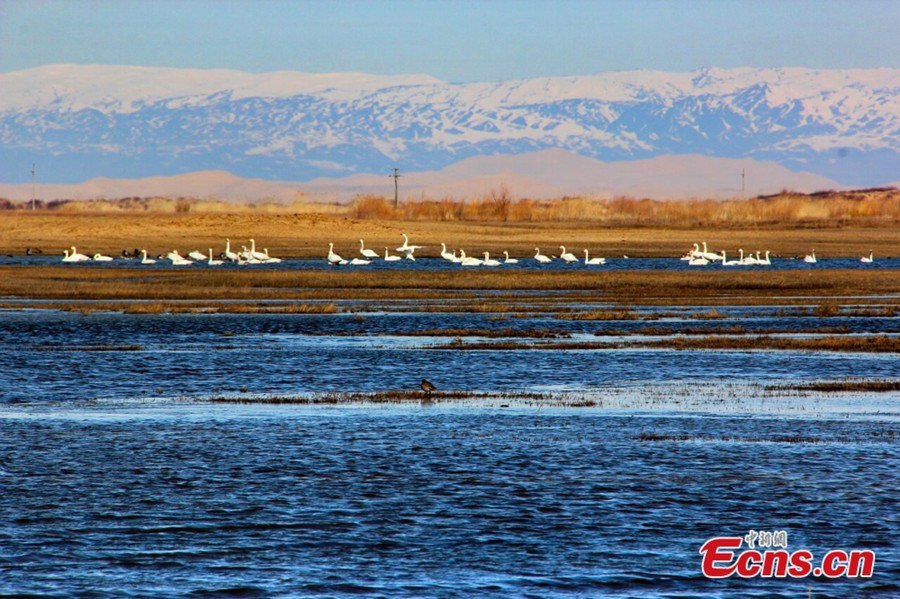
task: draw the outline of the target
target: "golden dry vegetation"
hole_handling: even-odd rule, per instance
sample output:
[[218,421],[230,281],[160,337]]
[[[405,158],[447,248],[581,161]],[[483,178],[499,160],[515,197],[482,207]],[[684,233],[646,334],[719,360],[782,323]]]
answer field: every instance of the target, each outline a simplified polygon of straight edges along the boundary
[[335,242],[337,252],[355,256],[361,237],[369,247],[380,253],[401,243],[400,233],[409,233],[413,243],[426,246],[418,255],[437,256],[442,240],[451,248],[465,248],[470,255],[489,250],[494,255],[507,250],[519,257],[530,257],[535,247],[554,255],[561,244],[577,252],[587,247],[593,255],[611,257],[679,256],[695,243],[705,241],[714,249],[771,250],[774,256],[798,256],[815,249],[819,257],[859,257],[872,250],[877,257],[900,255],[900,193],[895,189],[803,195],[786,193],[771,197],[729,201],[660,201],[620,198],[609,200],[566,198],[550,201],[514,200],[501,193],[468,201],[446,200],[404,202],[397,210],[383,197],[365,195],[349,205],[304,204],[239,206],[210,200],[164,199],[73,202],[37,212],[24,209],[0,211],[0,253],[21,254],[30,246],[61,255],[64,248],[75,245],[85,252],[117,255],[124,249],[145,248],[153,255],[178,249],[183,253],[195,249],[221,251],[227,237],[236,249],[253,237],[259,248],[267,247],[273,255],[284,257],[324,257],[329,242]]

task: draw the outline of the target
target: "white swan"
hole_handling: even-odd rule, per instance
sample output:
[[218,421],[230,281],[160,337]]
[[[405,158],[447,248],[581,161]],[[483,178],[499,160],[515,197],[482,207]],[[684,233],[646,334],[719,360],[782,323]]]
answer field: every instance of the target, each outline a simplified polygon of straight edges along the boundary
[[688,262],[689,266],[703,266],[708,265],[710,261],[706,258],[701,256],[690,258]]
[[803,259],[803,261],[807,263],[816,263],[817,259],[815,254],[815,250],[813,249],[811,253],[812,254],[806,255]]
[[389,262],[394,261],[399,261],[403,258],[399,257],[401,256],[389,255],[388,249],[389,248],[385,247],[385,253],[384,260]]
[[403,233],[401,234],[404,239],[404,243],[399,247],[395,249],[398,251],[409,252],[413,252],[418,249],[422,249],[424,246],[413,245],[409,245],[409,240],[407,234]]
[[456,257],[453,253],[448,252],[445,243],[441,241],[441,247],[442,249],[440,254],[443,259],[453,262]]
[[255,246],[255,239],[249,239],[250,243],[251,243],[251,247],[249,252],[252,257],[261,262],[267,261],[267,256],[262,252],[256,251]]
[[213,253],[212,248],[208,248],[209,256],[208,254],[207,265],[212,266],[223,265],[223,260],[215,259]]
[[752,255],[752,254],[745,256],[743,248],[739,248],[740,257],[738,261],[738,265],[751,265],[755,264],[755,260]]
[[699,244],[695,243],[693,245],[693,249],[689,251],[685,254],[680,257],[680,260],[684,260],[686,261],[700,256]]
[[75,246],[71,246],[71,252],[70,256],[71,260],[69,260],[75,262],[82,261],[88,261],[92,258],[86,255],[78,253]]
[[757,257],[757,264],[762,265],[771,265],[770,255],[770,251],[766,249],[765,254],[765,258],[759,259],[761,258]]
[[167,259],[171,261],[173,265],[178,266],[184,266],[193,264],[193,262],[184,258],[179,254],[177,250],[174,250],[167,255]]
[[489,252],[483,252],[484,258],[481,265],[486,266],[498,266],[501,264],[499,260],[493,259],[490,258]]
[[510,258],[509,255],[508,251],[503,251],[505,257],[504,262],[506,264],[515,264],[519,262],[519,260],[514,258]]
[[740,262],[736,260],[730,261],[727,260],[726,252],[723,250],[722,255],[721,262],[723,266],[729,266],[738,265],[741,263]]
[[213,255],[212,254],[211,249],[209,256],[205,255],[197,249],[193,251],[189,252],[188,257],[196,261],[204,261]]
[[600,257],[596,257],[592,259],[589,258],[589,254],[588,249],[585,248],[584,251],[585,258],[584,259],[584,265],[602,265],[606,263],[605,258]]
[[566,250],[565,246],[559,246],[562,251],[560,257],[562,259],[568,263],[577,262],[578,260],[576,256]]
[[249,249],[246,246],[242,245],[242,252],[239,253],[239,256],[248,264],[259,264],[263,262],[263,261],[255,257],[253,252]]
[[351,265],[367,265],[372,261],[364,259],[360,258],[353,258],[350,262]]
[[61,262],[75,262],[80,261],[76,259],[69,253],[69,249],[65,249],[64,252],[64,257]]
[[366,258],[379,258],[378,254],[374,251],[370,249],[365,249],[363,239],[360,239],[360,254]]
[[536,247],[535,250],[536,253],[534,257],[535,260],[540,263],[548,263],[552,261],[550,258],[545,255],[541,254],[539,248]]
[[269,263],[281,263],[282,259],[275,257],[270,257],[269,254],[268,248],[264,248],[263,254],[265,258],[264,262]]
[[227,259],[235,262],[239,262],[239,257],[236,253],[231,251],[230,246],[230,239],[226,239],[226,245],[224,253]]
[[93,255],[92,259],[93,261],[97,261],[106,262],[113,261],[113,258],[109,256],[103,255],[99,253],[97,253]]
[[414,256],[414,251],[416,251],[412,248],[417,246],[411,246],[405,250],[404,251],[404,257],[405,259],[414,261],[416,260]]
[[874,262],[873,253],[872,249],[870,252],[868,256],[867,257],[865,256],[860,258],[860,262],[865,263],[870,263]]
[[148,258],[147,252],[145,248],[144,250],[141,250],[142,257],[141,264],[155,264],[156,260]]
[[463,266],[478,266],[482,264],[482,260],[472,257],[467,257],[464,250],[460,249],[460,264]]
[[339,255],[333,251],[334,243],[329,243],[329,250],[327,258],[331,264],[345,264],[348,262]]
[[721,259],[724,255],[724,250],[722,255],[712,252],[708,251],[707,245],[706,241],[702,242],[703,247],[703,251],[700,255],[710,260],[717,260]]

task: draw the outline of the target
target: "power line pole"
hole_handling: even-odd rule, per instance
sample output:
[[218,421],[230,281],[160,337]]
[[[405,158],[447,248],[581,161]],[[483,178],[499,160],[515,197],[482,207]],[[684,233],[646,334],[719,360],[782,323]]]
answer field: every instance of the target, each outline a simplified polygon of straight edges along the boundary
[[401,176],[399,173],[399,169],[395,167],[391,170],[393,171],[390,176],[394,178],[395,191],[394,198],[394,208],[397,209],[398,207],[398,181]]
[[741,192],[741,199],[745,199],[745,169],[742,168],[741,177],[742,181]]
[[31,171],[32,181],[32,192],[31,196],[32,204],[32,209],[34,212],[36,203],[35,196],[35,185],[36,165],[33,163]]

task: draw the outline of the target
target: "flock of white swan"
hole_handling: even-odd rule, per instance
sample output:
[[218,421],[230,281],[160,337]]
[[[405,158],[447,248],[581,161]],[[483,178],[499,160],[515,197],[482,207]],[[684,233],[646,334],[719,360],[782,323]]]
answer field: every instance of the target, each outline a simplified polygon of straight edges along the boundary
[[[240,252],[231,251],[230,239],[225,239],[225,250],[216,256],[210,247],[207,255],[195,249],[183,257],[177,250],[152,258],[148,257],[147,251],[135,249],[133,253],[123,250],[121,258],[138,259],[141,264],[152,264],[167,261],[174,266],[186,266],[198,263],[216,267],[227,262],[237,264],[269,264],[283,262],[280,258],[270,256],[267,248],[257,252],[255,239],[249,239],[250,247],[243,246]],[[720,264],[724,266],[753,265],[765,266],[772,264],[770,249],[764,252],[745,253],[743,249],[738,249],[739,259],[728,260],[726,251],[717,252],[709,250],[706,242],[692,244],[693,248],[679,258],[692,266],[704,266],[710,264]],[[334,251],[334,243],[329,243],[327,261],[332,265],[366,265],[378,260],[393,262],[403,260],[416,260],[415,252],[425,246],[410,244],[408,235],[402,233],[403,243],[394,250],[403,255],[391,254],[388,247],[384,247],[384,255],[366,248],[363,238],[359,240],[359,257],[346,259]],[[469,257],[463,249],[448,251],[446,244],[441,242],[440,257],[446,261],[464,266],[486,266],[491,267],[520,263],[519,259],[510,257],[508,250],[503,252],[504,260],[493,259],[487,251],[482,253],[483,258]],[[587,248],[583,250],[583,259],[570,252],[561,244],[559,257],[542,254],[538,247],[532,259],[541,265],[558,260],[571,264],[580,263],[587,266],[600,266],[607,263],[604,257],[591,257]],[[74,245],[65,250],[62,262],[113,262],[113,257],[97,253],[92,256],[79,253]],[[802,261],[809,263],[817,263],[815,249],[810,254],[803,256]],[[859,259],[861,263],[874,263],[873,251]]]
[[[231,251],[230,239],[226,239],[225,249],[217,258],[210,247],[207,255],[198,250],[190,251],[187,256],[182,256],[176,248],[164,256],[159,254],[155,259],[148,257],[148,251],[135,249],[133,253],[123,250],[121,257],[127,259],[139,259],[139,263],[149,265],[159,262],[168,261],[174,266],[187,266],[197,263],[205,264],[209,266],[218,266],[228,262],[238,264],[249,264],[280,263],[282,259],[269,256],[268,248],[264,248],[262,252],[256,251],[255,239],[250,239],[250,248],[243,246],[240,252]],[[79,253],[74,245],[64,251],[62,262],[70,263],[75,262],[113,262],[113,257],[97,253],[92,256]]]
[[[680,259],[687,262],[691,266],[704,266],[712,263],[726,266],[755,265],[766,266],[771,264],[770,250],[766,250],[762,258],[760,251],[745,254],[744,250],[739,248],[739,259],[728,260],[725,249],[720,253],[709,250],[706,242],[702,242],[702,251],[699,244],[693,243],[693,249],[684,254]],[[814,248],[810,254],[803,256],[802,260],[807,263],[818,263]],[[873,251],[870,250],[869,255],[858,259],[863,263],[874,263]]]
[[[365,265],[379,259],[388,262],[407,260],[416,261],[415,252],[425,246],[410,245],[408,236],[403,232],[403,244],[395,249],[403,255],[391,254],[389,248],[385,246],[383,258],[379,253],[365,247],[364,240],[360,239],[359,257],[346,259],[334,251],[334,244],[330,242],[327,258],[328,262],[333,265]],[[503,261],[489,257],[490,253],[486,251],[482,253],[483,259],[467,255],[464,249],[448,251],[445,243],[441,241],[441,248],[440,257],[446,261],[464,266],[500,266],[504,264],[514,264],[519,263],[519,259],[511,258],[508,251],[503,251],[504,257]],[[580,262],[579,258],[566,250],[565,246],[560,246],[561,252],[559,258],[568,263]],[[584,265],[601,265],[606,263],[605,258],[590,258],[588,250],[584,249]],[[552,262],[555,257],[549,257],[540,253],[540,248],[535,248],[535,260],[540,263]]]

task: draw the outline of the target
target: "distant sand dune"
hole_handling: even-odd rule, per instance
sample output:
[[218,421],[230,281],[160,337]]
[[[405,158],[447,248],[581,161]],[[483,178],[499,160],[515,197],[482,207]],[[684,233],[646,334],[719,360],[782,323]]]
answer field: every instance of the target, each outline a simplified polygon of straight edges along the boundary
[[[805,192],[844,188],[840,184],[819,175],[793,172],[773,162],[688,155],[675,155],[625,162],[605,162],[557,149],[518,155],[482,156],[465,159],[438,171],[401,173],[401,199],[481,198],[502,186],[515,198],[545,199],[572,196],[607,198],[618,196],[659,199],[709,198],[714,199],[740,198],[742,194],[741,172],[745,173],[743,194],[748,197],[775,193],[784,189]],[[218,199],[229,202],[292,201],[346,202],[358,195],[375,194],[393,197],[393,183],[387,174],[362,174],[341,178],[322,178],[304,182],[291,182],[241,178],[225,171],[203,171],[179,175],[132,179],[97,178],[79,184],[37,184],[35,196],[43,200],[139,197],[184,197]],[[31,184],[0,184],[0,198],[24,200],[31,198]]]

